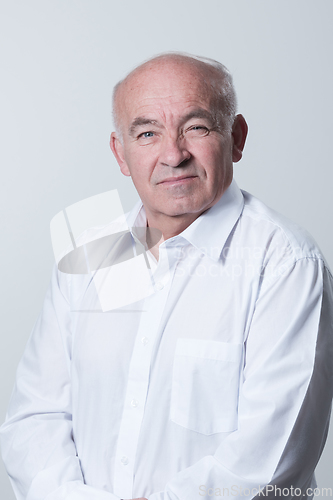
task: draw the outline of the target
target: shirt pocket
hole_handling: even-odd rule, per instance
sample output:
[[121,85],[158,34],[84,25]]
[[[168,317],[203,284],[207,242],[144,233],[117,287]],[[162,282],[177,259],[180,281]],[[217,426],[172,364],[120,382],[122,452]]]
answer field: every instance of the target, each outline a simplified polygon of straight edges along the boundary
[[242,344],[233,344],[210,340],[188,339],[181,338],[177,340],[173,368],[170,418],[174,422],[191,430],[207,435],[222,432],[230,432],[237,429],[237,412],[240,374],[242,359]]

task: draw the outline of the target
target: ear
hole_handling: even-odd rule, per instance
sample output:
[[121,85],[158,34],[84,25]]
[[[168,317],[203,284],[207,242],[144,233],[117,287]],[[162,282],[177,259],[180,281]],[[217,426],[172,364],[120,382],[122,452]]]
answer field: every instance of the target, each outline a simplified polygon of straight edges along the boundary
[[232,129],[233,143],[233,162],[238,162],[242,158],[242,154],[244,147],[248,131],[248,127],[246,122],[244,118],[241,114],[238,114],[235,119]]
[[121,172],[126,176],[130,176],[131,175],[124,156],[124,147],[121,141],[115,132],[112,132],[110,139],[110,147],[120,167]]

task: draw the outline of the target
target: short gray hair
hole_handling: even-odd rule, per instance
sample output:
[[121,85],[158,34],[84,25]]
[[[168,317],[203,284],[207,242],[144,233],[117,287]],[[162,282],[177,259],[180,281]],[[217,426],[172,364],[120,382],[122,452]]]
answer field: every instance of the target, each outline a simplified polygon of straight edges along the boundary
[[221,116],[216,116],[217,126],[231,130],[235,117],[237,109],[237,99],[232,76],[228,69],[224,65],[217,61],[209,58],[193,55],[181,52],[164,52],[145,61],[127,74],[125,78],[119,81],[115,86],[113,90],[112,105],[112,112],[114,124],[117,134],[121,139],[122,133],[120,125],[119,110],[117,104],[117,99],[120,88],[124,82],[138,70],[144,66],[152,62],[165,59],[168,60],[182,60],[188,63],[193,64],[202,63],[209,71],[210,84],[213,90],[216,111],[219,111]]

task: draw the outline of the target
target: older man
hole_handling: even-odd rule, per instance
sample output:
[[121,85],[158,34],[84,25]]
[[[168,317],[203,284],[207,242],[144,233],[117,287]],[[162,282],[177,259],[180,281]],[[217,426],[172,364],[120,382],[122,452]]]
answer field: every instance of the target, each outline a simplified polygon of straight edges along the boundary
[[[111,135],[111,147],[124,175],[131,176],[141,200],[126,217],[133,234],[138,226],[158,230],[157,241],[150,241],[152,232],[146,231],[148,266],[152,273],[153,293],[110,312],[94,309],[98,299],[90,280],[56,271],[42,311],[18,370],[17,382],[6,421],[1,430],[3,454],[18,500],[108,500],[139,497],[151,500],[187,500],[215,496],[247,497],[261,496],[310,497],[315,486],[314,470],[324,445],[328,427],[333,383],[332,278],[318,247],[305,232],[238,187],[233,180],[233,163],[241,159],[248,128],[242,115],[235,115],[236,103],[231,77],[225,67],[214,61],[178,54],[166,54],[148,61],[131,72],[114,90],[114,111],[117,131]],[[79,312],[72,305],[78,295],[90,304]]]

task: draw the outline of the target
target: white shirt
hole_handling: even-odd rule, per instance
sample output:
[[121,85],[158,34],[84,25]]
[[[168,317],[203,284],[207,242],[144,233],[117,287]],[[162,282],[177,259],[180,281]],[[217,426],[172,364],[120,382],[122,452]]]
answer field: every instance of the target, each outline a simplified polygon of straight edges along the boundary
[[[281,488],[298,488],[306,495],[306,489],[314,485],[313,472],[323,447],[328,427],[333,383],[333,342],[332,338],[333,308],[332,277],[318,248],[306,232],[237,187],[234,181],[220,200],[179,235],[162,243],[158,264],[149,256],[156,290],[143,299],[119,308],[102,312],[90,276],[64,274],[55,270],[41,315],[35,326],[18,369],[16,384],[6,420],[1,429],[2,453],[18,500],[101,500],[130,499],[141,496],[154,500],[192,500],[222,495],[237,498],[253,498],[257,490],[270,483]],[[128,215],[128,226],[146,226],[145,212],[140,201]]]

